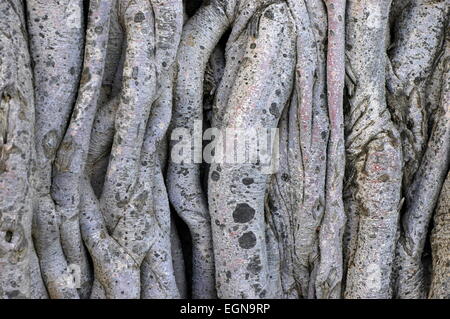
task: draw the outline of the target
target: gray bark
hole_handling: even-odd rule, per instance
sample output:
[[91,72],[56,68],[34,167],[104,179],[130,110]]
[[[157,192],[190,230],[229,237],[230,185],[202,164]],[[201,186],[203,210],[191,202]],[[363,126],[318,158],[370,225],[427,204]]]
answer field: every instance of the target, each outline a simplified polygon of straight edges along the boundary
[[0,298],[29,298],[31,294],[31,268],[33,259],[31,257],[34,252],[31,236],[31,229],[34,193],[32,168],[35,160],[34,143],[34,123],[35,119],[32,74],[28,50],[25,14],[20,1],[0,2],[0,45],[2,54],[0,60],[0,200]]
[[449,167],[450,163],[449,70],[449,1],[445,0],[63,0],[1,0],[0,5],[0,298],[82,299],[127,298],[450,298],[449,267]]

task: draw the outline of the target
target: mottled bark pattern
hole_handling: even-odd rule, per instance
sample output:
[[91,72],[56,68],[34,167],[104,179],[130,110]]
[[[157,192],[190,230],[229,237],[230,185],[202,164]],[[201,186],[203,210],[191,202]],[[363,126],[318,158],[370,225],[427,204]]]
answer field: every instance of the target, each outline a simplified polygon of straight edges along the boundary
[[346,121],[346,148],[348,165],[347,185],[345,193],[346,208],[348,212],[347,237],[349,241],[347,249],[347,262],[348,270],[345,295],[348,298],[389,298],[392,294],[390,283],[395,249],[401,194],[402,163],[399,134],[393,124],[385,99],[385,36],[387,31],[390,0],[374,1],[353,1],[348,1],[346,39],[348,110]]
[[32,187],[33,177],[32,169],[35,156],[34,147],[34,102],[31,65],[28,51],[25,15],[21,0],[1,1],[0,6],[0,46],[1,50],[0,63],[0,298],[31,298],[31,257],[34,252],[31,236],[31,230],[33,199],[34,191]]
[[81,299],[262,298],[317,299],[358,298],[450,298],[450,243],[449,170],[450,161],[449,0],[0,0],[0,298]]

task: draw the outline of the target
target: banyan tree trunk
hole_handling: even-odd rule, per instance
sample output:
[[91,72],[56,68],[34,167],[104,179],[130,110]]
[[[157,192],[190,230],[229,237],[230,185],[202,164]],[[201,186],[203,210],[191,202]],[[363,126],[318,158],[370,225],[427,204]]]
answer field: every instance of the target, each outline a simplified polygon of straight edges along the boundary
[[55,299],[152,298],[450,298],[450,244],[449,169],[450,161],[449,2],[445,0],[18,0],[0,0],[0,298],[51,298]]

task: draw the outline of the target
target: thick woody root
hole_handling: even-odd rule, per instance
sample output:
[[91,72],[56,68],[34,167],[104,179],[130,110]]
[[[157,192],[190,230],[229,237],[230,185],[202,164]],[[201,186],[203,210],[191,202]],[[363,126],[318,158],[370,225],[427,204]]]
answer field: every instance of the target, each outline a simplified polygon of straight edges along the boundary
[[325,213],[320,229],[320,261],[316,283],[316,297],[321,298],[341,298],[341,282],[343,274],[342,241],[343,232],[346,221],[342,196],[345,166],[344,130],[343,107],[343,90],[345,74],[344,58],[345,54],[345,0],[341,1],[326,1],[328,17],[328,40],[327,73],[328,109],[330,125],[330,135],[328,143],[327,164],[327,173],[325,193]]
[[172,106],[172,94],[173,72],[169,69],[169,75],[161,79],[162,94],[152,107],[143,148],[143,161],[150,163],[153,170],[151,177],[153,180],[152,198],[153,204],[154,221],[152,224],[150,233],[153,238],[151,246],[147,253],[142,265],[141,270],[142,298],[180,298],[185,290],[185,282],[180,282],[180,273],[176,274],[175,266],[184,269],[182,264],[174,265],[173,258],[172,238],[175,231],[172,224],[168,197],[163,176],[162,162],[165,160],[161,157],[158,149],[162,147],[162,143],[165,137],[170,122]]
[[[82,224],[83,236],[94,260],[95,276],[96,280],[91,297],[100,298],[176,298],[180,296],[174,274],[171,250],[170,212],[161,169],[159,146],[165,135],[171,114],[172,68],[173,60],[155,61],[154,48],[158,48],[154,41],[153,27],[156,19],[149,4],[137,4],[126,1],[121,3],[120,14],[123,18],[127,45],[123,71],[122,88],[114,126],[114,137],[108,169],[106,173],[103,191],[98,202],[91,190],[85,194]],[[101,247],[92,242],[92,237],[105,236],[105,241]],[[168,73],[157,77],[159,62],[162,69],[168,65]],[[172,39],[177,39],[180,27],[174,26]],[[181,16],[174,16],[174,23],[180,24]],[[118,251],[112,258],[110,251]],[[160,44],[162,48],[166,48],[165,44]]]
[[[63,279],[67,272],[67,264],[59,239],[59,217],[56,211],[54,203],[50,195],[52,165],[64,134],[77,91],[82,62],[83,34],[83,8],[82,1],[65,1],[58,5],[44,3],[40,1],[27,0],[29,38],[33,64],[36,104],[36,119],[35,123],[36,141],[36,177],[34,187],[36,191],[33,232],[39,260],[50,296],[54,298],[70,298],[78,296],[73,288],[58,287],[68,284]],[[65,25],[64,30],[57,31],[59,25]],[[85,296],[88,287],[85,286],[82,292]]]
[[93,259],[95,278],[91,294],[91,298],[140,298],[139,272],[139,266],[129,253],[109,234],[102,216],[99,210],[99,203],[93,192],[88,180],[85,178],[83,184],[85,190],[81,196],[81,204],[80,225],[84,241]]
[[450,160],[450,110],[449,69],[450,61],[449,52],[447,47],[443,60],[443,69],[441,97],[438,108],[435,112],[436,118],[427,147],[419,168],[410,187],[406,192],[405,211],[401,221],[402,230],[397,248],[396,268],[397,268],[395,287],[397,298],[425,298],[427,294],[422,261],[422,255],[428,233],[428,228],[435,206],[438,201],[441,188],[448,171]]
[[138,192],[137,185],[141,165],[140,161],[141,151],[151,106],[155,98],[156,86],[156,71],[152,52],[154,37],[152,26],[153,18],[149,5],[139,5],[124,1],[122,5],[122,12],[127,45],[123,75],[122,89],[115,122],[115,132],[107,174],[101,199],[102,206],[106,209],[104,217],[108,227],[112,231],[124,214],[123,209],[128,203],[133,195]]
[[[319,265],[319,231],[325,206],[325,184],[326,152],[328,137],[328,117],[325,110],[326,101],[325,96],[325,44],[327,18],[323,2],[311,0],[306,2],[306,8],[302,3],[288,2],[291,12],[296,20],[298,36],[297,64],[298,72],[296,91],[303,93],[299,96],[294,91],[289,108],[282,117],[280,127],[280,168],[271,183],[269,205],[273,211],[272,218],[279,244],[282,288],[285,297],[298,297],[313,298],[317,296],[324,298],[339,295],[339,288],[334,290],[316,283]],[[320,282],[327,281],[325,285],[338,287],[341,277],[339,270],[340,261],[330,261],[340,259],[339,248],[341,244],[338,230],[337,235],[333,240],[324,241],[323,251],[337,252],[334,256],[323,260]],[[336,266],[338,271],[331,271],[325,265],[326,260],[331,268]],[[339,222],[333,223],[331,227],[339,229]],[[328,226],[327,235],[335,231]],[[340,218],[342,224],[343,211]],[[328,278],[327,273],[334,279]]]
[[[105,65],[100,93],[98,100],[98,112],[112,99],[120,94],[123,66],[125,53],[124,50],[125,47],[123,26],[120,14],[120,10],[123,1],[117,0],[112,0],[110,23],[106,51]],[[96,121],[98,117],[96,116]]]
[[166,299],[181,298],[180,290],[177,284],[171,250],[171,225],[169,203],[159,162],[156,158],[152,173],[153,183],[153,210],[154,218],[151,229],[152,242],[143,262],[141,268],[142,298],[147,298],[152,299],[157,298]]
[[[175,99],[176,100],[173,127],[178,128],[182,127],[189,129],[192,134],[194,120],[203,120],[201,105],[203,78],[207,60],[222,35],[233,19],[234,27],[229,38],[232,44],[239,41],[240,34],[246,30],[247,23],[251,24],[251,33],[257,31],[258,19],[250,22],[254,13],[265,4],[274,2],[271,0],[252,2],[229,0],[231,1],[212,1],[199,10],[195,16],[186,24],[178,58],[178,71],[182,78],[178,78]],[[198,165],[179,164],[170,163],[168,175],[170,198],[177,211],[189,226],[194,243],[193,248],[193,284],[193,297],[215,297],[214,270],[212,247],[212,241],[210,235],[210,221],[206,205],[206,200],[201,187],[199,169]],[[215,120],[222,116],[226,107],[222,107],[218,112],[213,112],[212,126],[220,127],[220,121]],[[233,56],[230,65],[234,65],[234,74],[239,66],[237,56]],[[227,104],[227,97],[230,91],[225,89],[220,103]],[[210,29],[204,28],[206,22],[215,26]],[[184,84],[186,75],[190,76],[190,82]],[[243,5],[241,9],[235,10],[238,3]],[[202,44],[197,47],[191,47],[197,42]],[[201,55],[197,60],[191,57]],[[236,12],[241,14],[234,19]],[[236,51],[242,51],[238,47]],[[226,50],[228,54],[231,50]],[[201,275],[207,273],[207,276]]]
[[[215,103],[217,90],[220,85],[225,69],[225,53],[221,44],[220,41],[213,51],[206,66],[203,85],[203,124],[202,126],[203,140],[211,140],[214,133],[208,136],[209,132],[213,132],[216,127],[212,127],[213,115],[213,107]],[[206,190],[208,186],[209,163],[202,163],[201,185],[204,190]],[[213,142],[205,146],[203,141],[204,152],[208,153],[212,148]]]
[[[174,108],[172,123],[173,129],[186,128],[192,137],[195,122],[203,120],[202,110],[203,86],[204,73],[209,57],[228,26],[229,22],[222,6],[218,1],[212,1],[211,3],[199,9],[195,16],[190,19],[184,27],[179,49],[176,66],[178,73],[175,85]],[[206,200],[201,187],[199,158],[195,158],[191,157],[182,163],[175,163],[173,159],[169,160],[167,181],[170,200],[176,211],[189,227],[193,243],[193,278],[192,297],[197,298],[215,298],[214,268],[210,222]],[[173,150],[174,141],[170,141]]]
[[433,268],[431,285],[429,294],[429,298],[436,299],[450,299],[450,278],[448,275],[450,271],[450,251],[449,253],[450,242],[450,173],[448,173],[440,194],[434,218],[434,226],[431,237],[432,252],[433,258]]
[[[276,190],[271,195],[275,207],[282,210],[291,207],[284,213],[280,210],[274,217],[277,228],[281,233],[277,234],[285,253],[292,256],[292,267],[289,262],[284,265],[292,270],[283,270],[284,277],[283,282],[289,282],[290,287],[282,287],[288,295],[293,293],[305,298],[314,298],[316,294],[316,287],[315,282],[319,263],[318,246],[318,233],[325,206],[326,151],[328,135],[328,118],[326,110],[325,84],[326,82],[325,65],[326,10],[322,2],[312,0],[305,3],[293,1],[288,2],[289,8],[297,26],[297,48],[296,83],[294,93],[291,98],[290,110],[286,114],[288,123],[285,130],[281,130],[282,139],[289,139],[285,145],[286,151],[281,151],[280,155],[282,162],[284,156],[285,165],[280,165],[280,170],[276,175]],[[291,233],[293,238],[288,240]],[[283,268],[284,259],[281,258]]]
[[123,68],[125,53],[124,46],[125,48],[123,28],[119,14],[121,1],[113,0],[111,12],[109,37],[107,46],[104,71],[100,93],[98,100],[98,108],[92,129],[86,168],[87,173],[91,180],[95,194],[99,197],[102,193],[104,178],[107,170],[114,132],[114,123],[118,105],[121,88]]
[[293,258],[294,250],[291,244],[294,242],[295,216],[292,212],[297,212],[298,207],[296,203],[300,203],[303,187],[302,180],[302,166],[297,164],[300,157],[299,144],[299,134],[297,122],[297,97],[295,92],[290,102],[285,108],[278,127],[280,132],[279,155],[279,169],[276,174],[272,177],[268,191],[268,209],[270,212],[270,217],[269,221],[273,226],[277,238],[280,263],[279,269],[282,292],[281,298],[299,298],[302,294],[301,285],[295,280],[294,273],[299,270],[295,268]]
[[[150,168],[140,164],[141,152],[146,126],[156,89],[156,72],[151,51],[154,45],[153,22],[153,16],[149,4],[132,4],[127,1],[121,3],[121,14],[123,18],[127,44],[123,75],[122,91],[116,117],[114,141],[104,187],[100,201],[107,230],[109,241],[103,249],[96,250],[88,245],[95,262],[96,278],[105,291],[107,297],[120,298],[121,294],[129,298],[140,298],[140,279],[139,268],[149,247],[150,214],[145,212],[151,208],[152,181],[149,174]],[[121,256],[117,256],[118,261],[123,260],[134,261],[126,264],[129,273],[120,271],[120,263],[104,264],[108,254],[107,247],[118,245],[122,248]],[[118,293],[117,288],[122,285],[115,285],[111,278],[104,275],[113,273],[115,278],[120,278],[119,283],[137,286],[133,289]],[[98,215],[100,206],[96,205],[92,207]],[[89,231],[83,235],[89,237]]]
[[212,109],[215,102],[216,92],[221,82],[224,73],[225,67],[225,56],[220,44],[214,49],[211,55],[205,71],[205,76],[203,88],[204,95],[203,97],[203,101],[204,119],[208,127],[210,127],[213,119],[213,114]]
[[[278,294],[280,283],[272,278],[269,268],[271,262],[266,243],[266,226],[264,212],[264,200],[269,178],[263,170],[264,161],[253,163],[238,163],[225,159],[211,165],[208,189],[208,198],[212,223],[216,276],[216,283],[219,298],[271,298]],[[276,128],[283,109],[289,98],[292,87],[292,78],[295,60],[290,53],[294,48],[295,40],[294,24],[288,13],[288,7],[284,4],[272,4],[260,11],[258,37],[242,35],[248,37],[242,64],[236,75],[233,88],[230,93],[227,108],[220,128],[252,129],[263,128],[257,134],[266,133],[265,129]],[[216,146],[216,151],[223,145],[219,143]],[[277,59],[276,68],[273,67],[275,59]]]
[[326,95],[326,60],[324,42],[325,44],[327,23],[325,15],[326,7],[316,1],[308,1],[299,16],[301,21],[297,21],[297,62],[296,87],[298,99],[298,122],[301,162],[293,165],[300,165],[303,169],[303,177],[302,200],[298,208],[298,212],[294,214],[294,244],[295,279],[300,285],[302,296],[306,298],[314,298],[316,294],[316,278],[319,259],[318,242],[319,229],[325,209],[326,152],[329,130]]
[[396,235],[398,224],[402,167],[399,135],[392,122],[385,101],[385,38],[390,0],[376,1],[348,1],[346,51],[348,60],[347,71],[347,89],[349,97],[349,111],[346,121],[347,136],[346,143],[348,169],[345,203],[348,214],[347,235],[350,241],[347,245],[347,264],[348,268],[345,298],[391,298],[390,281],[395,251]]
[[403,170],[403,186],[406,191],[413,181],[414,175],[418,169],[422,157],[425,151],[430,129],[428,125],[430,116],[433,112],[433,106],[426,103],[426,90],[431,76],[442,53],[443,40],[445,27],[447,23],[448,7],[446,1],[436,1],[422,0],[413,2],[404,8],[393,26],[394,34],[393,40],[390,46],[387,72],[388,104],[393,115],[393,119],[402,137],[403,158],[405,166]]
[[117,110],[120,100],[121,99],[117,96],[111,99],[103,105],[100,105],[95,118],[94,124],[92,129],[86,166],[86,172],[90,178],[95,193],[98,198],[102,195],[104,180],[108,167],[110,154],[114,136],[114,126]]
[[152,7],[155,18],[155,60],[158,79],[157,86],[157,99],[152,109],[147,129],[147,135],[144,142],[144,151],[148,160],[153,162],[154,171],[152,175],[153,181],[153,202],[155,218],[152,228],[151,233],[157,239],[148,251],[141,268],[142,298],[175,298],[186,297],[186,284],[184,276],[184,261],[176,258],[172,255],[176,250],[172,246],[177,235],[171,219],[171,214],[168,197],[163,175],[166,147],[166,135],[172,114],[172,109],[174,73],[174,64],[181,35],[183,14],[182,9],[182,2],[178,0],[153,0]]
[[[213,111],[212,113],[211,126],[215,128],[221,128],[223,118],[226,112],[230,95],[236,75],[240,68],[247,43],[247,35],[258,37],[260,19],[262,10],[272,3],[277,2],[277,0],[243,1],[231,0],[227,0],[223,6],[223,12],[231,20],[233,27],[227,41],[225,51],[225,56],[226,66],[224,70],[218,72],[221,80],[216,93],[212,107]],[[210,59],[215,59],[217,56],[216,49]]]
[[[121,198],[117,195],[113,201],[102,204],[102,210],[109,213],[102,216],[100,206],[92,191],[90,185],[85,185],[87,191],[83,193],[83,206],[81,222],[83,237],[94,261],[95,281],[91,297],[124,298],[140,298],[140,265],[148,248],[147,231],[149,227],[149,222],[144,211],[148,208],[149,202],[146,198],[151,195],[149,182],[139,185],[142,191],[135,195],[135,190],[126,176],[122,182],[119,170],[119,166],[134,177],[140,172],[139,159],[147,120],[155,89],[155,69],[149,54],[153,38],[153,31],[150,27],[154,21],[149,5],[135,5],[124,2],[121,6],[127,41],[127,51],[125,59],[121,98],[117,113],[120,118],[116,123],[114,141],[110,163],[101,200],[105,201],[105,197],[117,188],[122,195],[127,196],[126,200],[116,204]],[[120,181],[128,187],[129,192],[124,192]],[[104,237],[99,242],[95,241],[97,236]],[[153,85],[143,86],[150,80]],[[127,116],[123,114],[126,108],[129,112]],[[113,209],[114,204],[121,207]],[[130,124],[130,130],[125,128]],[[114,199],[114,194],[108,197]]]
[[32,208],[33,189],[29,186],[33,183],[32,167],[35,155],[34,148],[34,103],[32,75],[25,22],[23,5],[22,1],[1,1],[0,6],[0,45],[2,53],[0,60],[0,270],[0,298],[29,298],[31,294],[31,287],[30,266],[33,250],[31,236]]
[[111,1],[92,1],[90,4],[83,69],[77,98],[69,125],[57,154],[53,174],[53,182],[51,188],[51,195],[56,205],[56,211],[60,220],[60,241],[68,264],[79,267],[81,275],[81,284],[84,289],[90,291],[90,270],[85,249],[81,237],[79,223],[80,182],[84,172],[90,138],[90,133],[96,112],[98,99],[104,67],[109,26],[111,6]]
[[228,105],[228,101],[233,86],[229,84],[234,82],[244,55],[247,38],[242,36],[233,41],[228,41],[226,45],[225,54],[225,59],[226,63],[221,80],[217,88],[217,91],[214,97],[214,101],[212,105],[211,127],[217,128],[221,128],[222,121]]
[[151,0],[152,9],[154,14],[155,34],[155,61],[158,75],[160,78],[158,87],[163,89],[168,80],[172,79],[172,70],[173,64],[176,58],[177,52],[181,37],[183,15],[182,2],[181,0]]

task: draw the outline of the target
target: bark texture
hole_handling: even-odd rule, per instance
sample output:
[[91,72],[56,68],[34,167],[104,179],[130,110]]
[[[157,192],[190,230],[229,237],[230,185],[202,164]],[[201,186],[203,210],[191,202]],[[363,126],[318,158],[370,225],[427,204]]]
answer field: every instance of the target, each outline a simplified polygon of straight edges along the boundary
[[60,0],[1,0],[0,5],[0,298],[51,298],[55,299],[152,298],[450,298],[450,192],[450,161],[449,0]]

